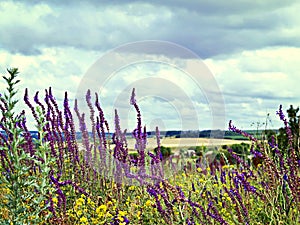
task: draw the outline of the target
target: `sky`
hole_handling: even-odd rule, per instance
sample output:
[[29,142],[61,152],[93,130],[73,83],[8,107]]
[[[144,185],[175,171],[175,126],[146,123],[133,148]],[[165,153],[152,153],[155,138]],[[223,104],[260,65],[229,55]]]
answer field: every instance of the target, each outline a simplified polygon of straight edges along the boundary
[[[51,86],[58,104],[62,107],[65,90],[67,91],[71,106],[74,107],[74,98],[78,99],[81,112],[89,113],[84,101],[87,89],[91,89],[93,101],[95,92],[99,93],[101,105],[112,130],[114,129],[114,109],[118,110],[122,129],[134,130],[136,122],[136,114],[130,100],[132,89],[135,88],[136,99],[142,114],[142,123],[149,130],[154,130],[157,125],[162,130],[184,130],[227,129],[229,120],[242,129],[251,129],[278,128],[283,125],[275,114],[281,103],[285,111],[290,105],[299,106],[300,100],[299,77],[300,61],[300,2],[296,0],[241,0],[222,0],[124,1],[103,0],[71,1],[39,1],[33,0],[11,1],[1,0],[0,5],[0,73],[4,75],[7,68],[18,67],[20,72],[19,98],[21,99],[27,87],[32,103],[34,95],[37,90],[43,100],[44,90]],[[19,109],[26,109],[26,113],[30,119],[30,112],[20,99]],[[35,129],[33,120],[28,120],[28,125],[31,130]],[[0,84],[0,94],[6,88],[3,80]]]

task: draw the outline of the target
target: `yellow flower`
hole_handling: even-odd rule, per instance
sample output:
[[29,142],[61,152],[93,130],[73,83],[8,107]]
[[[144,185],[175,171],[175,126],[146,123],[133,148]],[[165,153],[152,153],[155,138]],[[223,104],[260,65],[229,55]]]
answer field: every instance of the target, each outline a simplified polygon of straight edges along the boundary
[[102,205],[98,207],[97,206],[96,212],[99,217],[101,217],[105,214],[103,213],[106,213],[107,209],[107,206],[106,205]]
[[135,186],[131,186],[130,185],[129,190],[133,191],[135,188]]
[[147,200],[145,204],[147,207],[151,206],[151,201],[149,200]]
[[76,215],[81,216],[83,214],[82,210],[79,210],[75,212],[78,214]]
[[122,216],[124,216],[128,213],[125,211],[119,211],[119,215]]
[[164,183],[160,182],[160,188],[163,188],[163,184]]
[[71,209],[67,211],[67,215],[72,218],[75,218],[75,216],[72,209]]
[[58,203],[58,199],[55,197],[53,198],[52,199],[53,203],[56,204]]
[[8,194],[12,191],[10,189],[6,188],[3,189],[4,194]]
[[198,172],[202,172],[202,170],[199,166],[197,169]]
[[87,218],[83,216],[83,217],[80,218],[80,222],[83,223],[87,223],[88,222]]
[[141,211],[138,211],[137,214],[137,218],[140,219]]
[[29,216],[29,220],[33,220],[37,217],[34,215],[33,216]]
[[120,216],[117,217],[120,222],[123,222],[124,220],[124,218]]
[[44,205],[44,201],[41,201],[39,205],[42,209],[43,208],[45,204]]
[[107,210],[107,206],[106,205],[102,205],[98,207],[100,208],[100,209],[106,212]]
[[76,200],[76,205],[78,206],[82,206],[84,202],[84,199],[82,198],[80,198]]
[[96,225],[97,224],[99,224],[98,219],[94,218],[90,219],[92,220],[92,223]]
[[89,198],[87,200],[87,204],[93,207],[95,207],[95,203]]
[[108,201],[107,204],[107,206],[109,206],[113,204],[112,201]]

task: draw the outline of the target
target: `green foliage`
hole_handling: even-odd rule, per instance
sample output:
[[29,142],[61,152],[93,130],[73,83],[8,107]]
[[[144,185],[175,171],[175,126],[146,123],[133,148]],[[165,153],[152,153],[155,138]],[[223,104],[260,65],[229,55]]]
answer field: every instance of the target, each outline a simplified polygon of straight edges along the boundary
[[265,130],[263,136],[264,134],[265,140],[267,140],[270,144],[272,141],[272,137],[276,137],[276,132],[273,130]]
[[198,156],[202,156],[203,154],[207,149],[207,147],[205,146],[196,146],[195,151],[196,155]]
[[8,71],[9,75],[3,77],[7,84],[7,93],[5,93],[1,100],[7,106],[7,110],[2,112],[2,128],[6,131],[7,139],[7,143],[1,146],[0,150],[5,152],[7,156],[7,160],[2,165],[0,169],[3,176],[1,177],[0,184],[5,194],[0,201],[0,207],[5,215],[3,222],[5,224],[12,224],[16,225],[20,224],[38,223],[44,221],[49,216],[41,216],[41,214],[49,206],[46,204],[47,196],[51,190],[48,179],[48,175],[50,170],[49,164],[52,162],[47,156],[48,147],[46,143],[42,143],[42,139],[44,134],[41,127],[38,128],[40,133],[40,141],[39,139],[40,148],[36,151],[35,155],[43,160],[43,164],[38,158],[33,157],[30,153],[23,150],[22,145],[25,141],[22,128],[16,125],[25,121],[22,114],[15,114],[15,107],[18,101],[13,99],[16,93],[15,86],[20,80],[15,80],[19,71],[15,68],[8,70]]
[[249,151],[250,145],[246,143],[242,142],[241,144],[232,144],[230,147],[233,151],[234,152],[239,155],[244,155],[249,154]]
[[[172,152],[170,147],[161,146],[160,149],[161,153],[164,159],[165,158],[166,158],[170,156]],[[154,148],[154,152],[156,153],[158,148],[156,148],[158,147]]]
[[[292,146],[295,150],[298,157],[300,160],[299,146],[300,128],[299,130],[300,119],[300,115],[298,115],[299,111],[299,107],[295,108],[294,109],[293,105],[290,105],[290,107],[287,111],[288,115],[288,123],[290,130],[291,128],[291,133],[293,137],[293,146]],[[279,133],[277,137],[278,143],[278,147],[281,149],[285,149],[287,155],[288,153],[289,155],[288,142],[288,138],[287,134],[286,129],[287,128],[283,127],[279,129]]]

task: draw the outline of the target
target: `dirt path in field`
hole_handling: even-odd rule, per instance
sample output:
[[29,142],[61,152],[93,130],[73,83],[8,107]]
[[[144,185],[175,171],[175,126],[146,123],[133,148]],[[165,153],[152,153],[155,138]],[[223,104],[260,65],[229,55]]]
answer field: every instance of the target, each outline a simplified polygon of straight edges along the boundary
[[[246,143],[250,143],[250,141],[244,140],[237,140],[219,139],[199,138],[164,138],[160,140],[161,144],[162,145],[166,147],[188,147],[195,146],[222,145],[230,145],[243,142]],[[157,145],[156,138],[150,138],[146,140],[148,141],[147,148],[155,148]],[[134,149],[135,140],[133,139],[129,139],[128,142],[128,147],[132,149],[133,147]]]
[[[160,141],[161,146],[176,148],[188,148],[194,146],[209,146],[211,145],[216,146],[227,145],[238,144],[243,142],[246,143],[251,144],[251,142],[246,140],[237,140],[219,139],[199,138],[172,138],[166,137],[168,138],[162,138]],[[148,138],[147,141],[147,149],[153,149],[157,147],[157,143],[156,138]],[[135,139],[131,138],[127,140],[129,149],[134,149],[135,143]],[[80,144],[79,142],[79,147],[80,149],[84,149],[84,147],[81,142]],[[111,145],[111,148],[113,148],[113,145]]]

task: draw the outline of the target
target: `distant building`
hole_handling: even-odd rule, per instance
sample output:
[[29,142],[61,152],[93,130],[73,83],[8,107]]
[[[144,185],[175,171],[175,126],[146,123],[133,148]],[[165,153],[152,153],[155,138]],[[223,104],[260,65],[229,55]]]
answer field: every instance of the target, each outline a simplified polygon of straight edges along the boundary
[[192,157],[196,156],[196,154],[195,150],[191,149],[188,149],[185,153],[186,157]]

